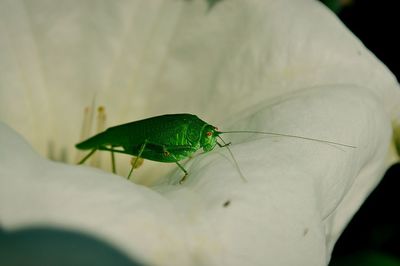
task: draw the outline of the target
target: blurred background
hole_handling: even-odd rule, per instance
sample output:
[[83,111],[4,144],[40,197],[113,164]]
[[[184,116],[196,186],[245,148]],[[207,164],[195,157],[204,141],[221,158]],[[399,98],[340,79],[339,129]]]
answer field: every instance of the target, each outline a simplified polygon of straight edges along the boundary
[[[382,181],[361,207],[347,227],[335,246],[329,266],[342,266],[346,265],[359,266],[400,266],[400,226],[399,211],[400,195],[399,191],[400,164],[395,164],[387,171]],[[370,50],[392,71],[398,80],[400,79],[399,56],[400,42],[398,37],[400,22],[397,5],[399,1],[387,0],[380,1],[366,0],[320,0],[337,14],[342,21],[364,44]]]

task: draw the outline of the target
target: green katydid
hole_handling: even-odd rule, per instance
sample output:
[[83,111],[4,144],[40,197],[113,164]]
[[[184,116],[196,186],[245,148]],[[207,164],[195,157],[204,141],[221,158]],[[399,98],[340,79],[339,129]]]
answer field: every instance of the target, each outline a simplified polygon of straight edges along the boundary
[[[191,156],[198,150],[202,148],[205,153],[214,149],[216,145],[227,148],[233,159],[240,175],[244,182],[246,181],[233,155],[228,146],[231,143],[226,143],[220,136],[221,134],[232,133],[254,133],[303,139],[354,148],[354,146],[324,140],[292,135],[268,132],[252,131],[219,131],[217,127],[211,125],[191,114],[169,114],[149,118],[120,125],[112,127],[86,140],[76,144],[76,148],[83,150],[91,150],[91,152],[82,159],[78,164],[83,164],[95,151],[100,150],[128,154],[136,157],[129,174],[128,179],[131,175],[133,169],[139,158],[151,160],[159,162],[176,163],[180,169],[184,172],[184,176],[180,181],[181,184],[188,174],[187,170],[178,162]],[[223,143],[217,142],[218,137]]]

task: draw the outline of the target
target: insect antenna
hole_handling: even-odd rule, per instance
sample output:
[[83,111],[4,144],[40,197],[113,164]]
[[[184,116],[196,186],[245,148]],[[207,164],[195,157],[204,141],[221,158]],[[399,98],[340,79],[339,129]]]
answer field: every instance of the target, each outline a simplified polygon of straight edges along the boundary
[[217,144],[221,147],[226,147],[232,158],[240,176],[243,181],[243,182],[247,182],[247,181],[240,169],[239,165],[230,149],[228,146],[230,145],[230,143],[226,143],[220,136],[216,136],[223,142],[224,145],[222,145],[217,142]]
[[231,133],[251,133],[268,135],[275,136],[279,136],[295,138],[312,141],[316,141],[318,142],[336,145],[351,148],[357,148],[356,146],[345,144],[335,142],[331,141],[313,138],[311,138],[295,135],[284,134],[272,132],[255,131],[251,131],[245,130],[243,131],[220,131],[218,132],[222,134]]

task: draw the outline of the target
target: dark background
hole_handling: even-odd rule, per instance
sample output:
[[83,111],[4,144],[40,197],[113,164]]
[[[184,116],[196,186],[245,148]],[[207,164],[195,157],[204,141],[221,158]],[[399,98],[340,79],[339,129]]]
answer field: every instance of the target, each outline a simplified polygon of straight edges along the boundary
[[[400,217],[400,194],[399,190],[400,164],[395,164],[387,171],[383,180],[358,211],[338,241],[333,252],[330,266],[350,265],[355,266],[396,266],[400,265]],[[364,44],[370,50],[392,71],[399,81],[400,73],[400,61],[399,54],[400,44],[399,40],[400,30],[400,11],[396,4],[400,1],[392,0],[377,1],[367,0],[324,0],[323,2],[335,12],[343,22]]]

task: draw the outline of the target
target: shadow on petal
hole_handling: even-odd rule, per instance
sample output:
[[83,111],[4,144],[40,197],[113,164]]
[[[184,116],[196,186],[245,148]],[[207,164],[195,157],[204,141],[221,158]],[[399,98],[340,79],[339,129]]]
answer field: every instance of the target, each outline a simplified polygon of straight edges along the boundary
[[0,259],[3,265],[127,265],[125,266],[145,265],[135,261],[133,261],[120,251],[103,241],[82,233],[46,227],[38,227],[34,228],[24,229],[11,232],[0,231]]

